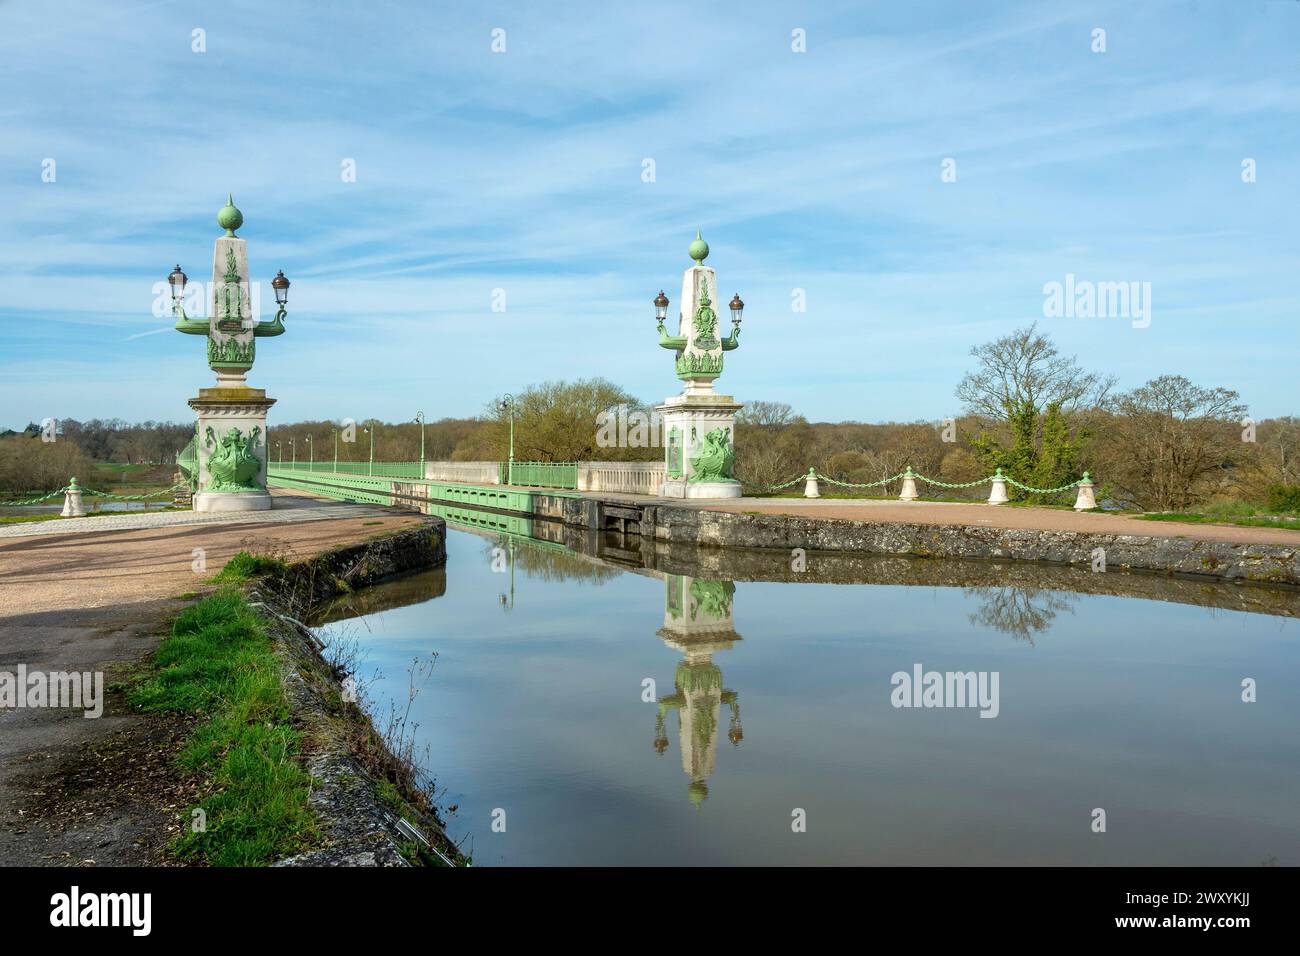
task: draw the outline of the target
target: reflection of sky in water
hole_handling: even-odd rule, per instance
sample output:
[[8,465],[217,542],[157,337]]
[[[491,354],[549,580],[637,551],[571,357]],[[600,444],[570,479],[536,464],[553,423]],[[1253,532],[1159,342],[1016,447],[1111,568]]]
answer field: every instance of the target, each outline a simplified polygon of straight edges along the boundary
[[[489,542],[453,532],[443,597],[325,628],[363,638],[368,654],[363,671],[382,670],[371,697],[405,699],[409,659],[436,650],[435,674],[412,708],[447,804],[460,804],[448,825],[454,839],[470,834],[476,863],[1256,864],[1272,856],[1284,865],[1300,863],[1300,824],[1294,798],[1300,786],[1300,623],[1292,619],[1117,597],[987,589],[739,582],[733,599],[736,644],[712,654],[726,689],[737,692],[744,736],[739,748],[728,742],[729,708],[723,703],[717,722],[715,763],[700,810],[689,800],[675,712],[666,713],[667,752],[654,752],[656,705],[641,701],[641,681],[653,677],[659,698],[672,693],[681,655],[656,634],[664,625],[665,582],[646,574],[602,571],[601,580],[565,579],[538,553],[516,561],[514,610],[501,607],[510,575],[491,572]],[[1000,671],[1000,716],[982,720],[975,709],[895,709],[889,704],[890,675],[920,662],[927,670]],[[1046,609],[1054,611],[1027,640],[1014,626]],[[1259,680],[1259,703],[1240,703],[1240,680]],[[507,810],[507,833],[490,833],[490,814],[497,806]],[[1089,832],[1093,807],[1107,809],[1107,834]],[[807,810],[807,833],[791,833],[791,810]],[[584,558],[557,556],[574,569],[593,566]]]

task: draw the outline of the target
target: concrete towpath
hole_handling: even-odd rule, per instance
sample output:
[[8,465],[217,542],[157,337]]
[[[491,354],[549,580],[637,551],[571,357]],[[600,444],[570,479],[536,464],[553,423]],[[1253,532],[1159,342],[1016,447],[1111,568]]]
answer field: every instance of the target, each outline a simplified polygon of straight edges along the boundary
[[[0,671],[14,673],[20,664],[32,671],[103,672],[106,687],[128,673],[166,636],[169,619],[210,586],[209,580],[236,551],[249,550],[297,560],[378,534],[418,525],[422,517],[390,509],[275,493],[270,512],[221,516],[172,513],[59,520],[12,526],[0,538]],[[0,865],[79,865],[157,863],[190,796],[176,777],[172,757],[188,729],[183,721],[129,711],[120,691],[108,691],[103,716],[87,720],[80,711],[45,708],[0,708]],[[202,549],[206,570],[194,571],[195,549]]]

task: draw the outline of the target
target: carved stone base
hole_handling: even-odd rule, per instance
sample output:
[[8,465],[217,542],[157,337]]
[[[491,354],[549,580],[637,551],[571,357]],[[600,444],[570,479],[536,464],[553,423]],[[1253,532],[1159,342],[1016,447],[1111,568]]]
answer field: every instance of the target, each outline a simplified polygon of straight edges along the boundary
[[[267,455],[267,412],[276,401],[266,397],[264,390],[244,386],[201,389],[198,395],[187,402],[197,414],[198,483],[193,502],[194,511],[241,511],[266,510],[271,507],[270,497],[265,490]],[[261,461],[258,470],[248,483],[254,486],[246,490],[209,491],[217,482],[210,469],[211,458],[219,450],[221,440],[234,428],[241,439],[246,440],[256,431],[256,442],[251,452]]]
[[739,481],[707,482],[689,482],[685,480],[670,480],[663,483],[660,488],[660,496],[672,498],[697,499],[737,498],[742,496],[742,487]]
[[271,496],[265,491],[259,492],[199,492],[193,496],[193,510],[200,512],[240,512],[270,510],[272,506]]
[[727,443],[734,449],[734,432],[735,414],[742,406],[726,394],[694,395],[682,394],[670,398],[655,409],[661,416],[665,447],[666,479],[660,490],[661,496],[683,498],[719,498],[740,497],[740,484],[732,480],[693,482],[688,481],[695,471],[690,459],[700,456],[707,433],[719,429],[727,431]]

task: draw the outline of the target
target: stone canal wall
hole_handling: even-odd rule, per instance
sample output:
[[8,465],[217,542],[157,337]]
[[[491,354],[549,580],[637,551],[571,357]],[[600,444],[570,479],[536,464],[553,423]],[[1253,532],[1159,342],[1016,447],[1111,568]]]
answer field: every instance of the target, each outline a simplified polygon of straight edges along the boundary
[[319,822],[322,846],[278,862],[277,866],[404,866],[416,858],[438,865],[463,862],[456,848],[446,839],[438,813],[409,761],[393,752],[366,712],[344,688],[345,670],[303,623],[321,603],[404,573],[444,566],[446,559],[446,526],[442,519],[430,517],[424,525],[335,550],[290,566],[281,573],[260,580],[250,587],[248,598],[264,617],[285,663],[287,693],[295,723],[311,742],[305,765],[313,780],[309,803]]
[[1300,547],[1287,544],[1244,543],[1174,535],[1105,533],[1063,530],[855,520],[737,511],[718,511],[614,495],[405,482],[344,476],[339,482],[370,484],[369,492],[331,487],[331,478],[313,474],[310,483],[295,475],[284,484],[362,500],[425,508],[427,503],[465,505],[526,520],[543,519],[594,531],[634,533],[654,540],[713,548],[814,551],[943,558],[996,559],[1090,566],[1101,551],[1108,567],[1220,580],[1300,587]]
[[1047,530],[820,519],[770,514],[736,513],[666,506],[645,507],[639,532],[660,541],[715,547],[820,551],[918,557],[1000,559],[1091,566],[1099,548],[1107,567],[1171,574],[1193,575],[1222,580],[1300,586],[1300,549],[1278,545],[1244,544],[1178,537],[1123,535]]

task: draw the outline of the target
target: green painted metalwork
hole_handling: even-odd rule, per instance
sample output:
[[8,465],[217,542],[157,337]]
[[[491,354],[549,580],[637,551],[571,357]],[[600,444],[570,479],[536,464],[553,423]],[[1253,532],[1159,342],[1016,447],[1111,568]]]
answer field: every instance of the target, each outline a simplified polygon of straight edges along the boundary
[[578,464],[573,462],[514,462],[512,468],[512,484],[517,486],[577,490]]
[[379,478],[424,478],[424,468],[421,462],[373,462],[373,468],[369,462],[345,462],[332,465],[326,462],[314,462],[314,469],[311,462],[299,462],[283,463],[277,466],[285,469],[306,472],[326,473],[333,471],[341,474],[373,476]]
[[[316,471],[311,473],[300,467],[296,469],[287,464],[272,464],[268,470],[268,484],[314,490],[351,500],[371,500],[353,497],[359,493],[384,498],[383,505],[409,499],[425,499],[530,515],[536,512],[534,501],[535,492],[490,485],[477,485],[404,478],[393,479],[367,475]],[[546,490],[546,495],[553,497],[580,497],[574,492]]]

